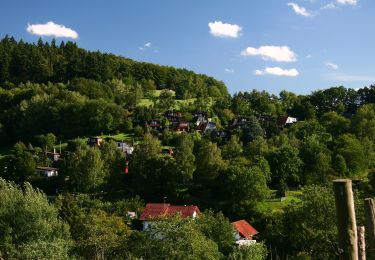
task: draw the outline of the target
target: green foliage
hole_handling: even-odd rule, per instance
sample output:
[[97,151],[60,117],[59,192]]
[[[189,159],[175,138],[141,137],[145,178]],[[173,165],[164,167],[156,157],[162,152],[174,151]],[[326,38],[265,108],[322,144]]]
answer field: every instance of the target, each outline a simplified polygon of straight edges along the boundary
[[273,248],[277,250],[279,257],[292,256],[296,256],[302,252],[307,252],[312,259],[334,259],[336,256],[337,232],[336,225],[336,216],[334,204],[335,204],[332,189],[319,186],[307,186],[302,189],[301,201],[293,203],[287,207],[282,215],[274,215],[273,220],[268,227],[266,233],[267,240],[271,242]]
[[119,257],[116,252],[121,245],[121,244],[125,243],[131,232],[129,228],[125,224],[121,217],[110,215],[101,210],[93,210],[87,214],[81,223],[81,232],[77,240],[75,250],[78,254],[90,259],[110,259]]
[[290,146],[283,146],[268,156],[271,169],[273,181],[278,188],[285,191],[286,187],[287,187],[287,183],[295,184],[300,182],[300,175],[303,164],[302,160],[299,157],[299,151],[297,148]]
[[132,249],[133,255],[147,259],[213,259],[219,259],[221,256],[216,243],[206,237],[195,225],[190,219],[182,219],[178,216],[179,215],[163,219],[159,219],[145,235],[137,238],[138,242],[132,245]]
[[2,199],[0,201],[0,251],[2,256],[6,258],[31,259],[39,259],[43,258],[54,259],[68,259],[68,252],[71,245],[70,236],[68,226],[59,219],[57,210],[49,204],[45,195],[39,191],[32,188],[30,184],[26,183],[22,190],[17,186],[0,178],[0,195]]
[[61,170],[61,178],[68,178],[70,187],[73,191],[86,192],[97,192],[105,183],[108,173],[104,167],[104,163],[101,157],[101,153],[99,149],[95,147],[90,147],[86,146],[79,147],[74,153],[67,158]]
[[191,180],[193,177],[193,173],[195,170],[195,157],[193,153],[194,146],[194,142],[192,138],[189,134],[183,133],[179,136],[179,137],[177,141],[176,151],[175,153],[175,157],[177,169],[179,173],[184,179]]
[[245,260],[249,259],[254,260],[264,260],[267,258],[268,252],[266,247],[264,243],[257,243],[252,245],[246,246],[242,246],[236,247],[229,257],[230,260]]
[[229,220],[221,213],[215,213],[211,210],[207,210],[200,215],[195,221],[197,228],[209,239],[215,242],[218,246],[219,251],[223,254],[227,255],[233,250],[234,232],[233,226]]

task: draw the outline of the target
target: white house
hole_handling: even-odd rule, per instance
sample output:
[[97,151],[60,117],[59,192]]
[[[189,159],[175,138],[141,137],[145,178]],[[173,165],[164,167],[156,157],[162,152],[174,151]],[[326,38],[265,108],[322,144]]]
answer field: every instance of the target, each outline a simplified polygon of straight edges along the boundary
[[43,177],[54,177],[58,176],[58,168],[49,167],[45,167],[39,166],[35,168],[35,173]]

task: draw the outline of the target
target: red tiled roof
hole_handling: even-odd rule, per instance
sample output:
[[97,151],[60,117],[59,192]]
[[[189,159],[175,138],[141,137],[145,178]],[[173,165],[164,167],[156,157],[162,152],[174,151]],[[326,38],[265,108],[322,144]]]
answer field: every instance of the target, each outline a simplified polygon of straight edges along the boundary
[[181,214],[181,217],[185,218],[190,217],[192,217],[194,213],[195,212],[199,214],[200,212],[198,207],[196,206],[173,206],[169,204],[155,203],[148,203],[140,217],[140,220],[148,220],[159,217],[177,214]]
[[246,238],[250,238],[255,235],[259,233],[255,228],[250,225],[247,221],[243,220],[240,220],[232,223],[234,227],[239,233],[242,237]]

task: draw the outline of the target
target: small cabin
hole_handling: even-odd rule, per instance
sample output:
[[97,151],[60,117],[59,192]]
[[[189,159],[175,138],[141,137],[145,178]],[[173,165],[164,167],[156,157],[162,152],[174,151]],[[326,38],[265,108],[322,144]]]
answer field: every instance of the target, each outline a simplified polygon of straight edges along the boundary
[[240,221],[232,222],[235,232],[235,236],[236,244],[240,246],[245,245],[250,245],[256,243],[256,241],[255,237],[259,232],[245,220],[238,220]]
[[150,120],[147,124],[152,130],[159,131],[161,127],[161,123],[160,120],[155,119],[151,119],[153,120]]
[[165,113],[165,116],[168,121],[173,124],[177,124],[181,121],[182,117],[182,114],[183,113],[179,112],[170,111]]
[[101,145],[103,142],[103,138],[99,137],[89,137],[87,144],[90,146],[101,146]]
[[48,167],[39,166],[35,168],[35,174],[40,176],[48,178],[51,177],[57,177],[58,175],[58,168]]
[[201,123],[201,124],[197,126],[197,131],[203,134],[207,134],[217,130],[216,125],[216,123],[214,122],[209,121],[207,122]]
[[116,141],[117,148],[123,152],[124,153],[128,155],[132,155],[133,151],[134,151],[134,147],[123,141]]
[[188,132],[189,130],[189,123],[187,122],[181,121],[183,122],[179,122],[177,125],[176,130],[178,132]]
[[278,121],[279,125],[286,127],[287,127],[297,122],[298,121],[297,118],[288,116],[283,116],[285,117],[280,117]]

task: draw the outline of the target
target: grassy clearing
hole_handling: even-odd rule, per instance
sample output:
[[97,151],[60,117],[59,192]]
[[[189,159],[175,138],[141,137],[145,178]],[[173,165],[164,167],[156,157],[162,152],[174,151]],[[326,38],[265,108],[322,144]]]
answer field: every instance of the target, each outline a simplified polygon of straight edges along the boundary
[[[279,198],[268,199],[260,203],[259,202],[258,209],[259,211],[263,211],[263,212],[267,211],[276,212],[281,212],[289,205],[294,201],[295,202],[296,202],[300,201],[299,196],[303,193],[300,191],[286,191],[286,196],[284,200],[280,200]],[[271,196],[271,197],[275,197],[276,191],[272,191]]]
[[111,138],[117,141],[130,141],[134,138],[134,134],[126,133],[118,133],[120,134],[110,135],[100,135],[100,137],[105,138]]

